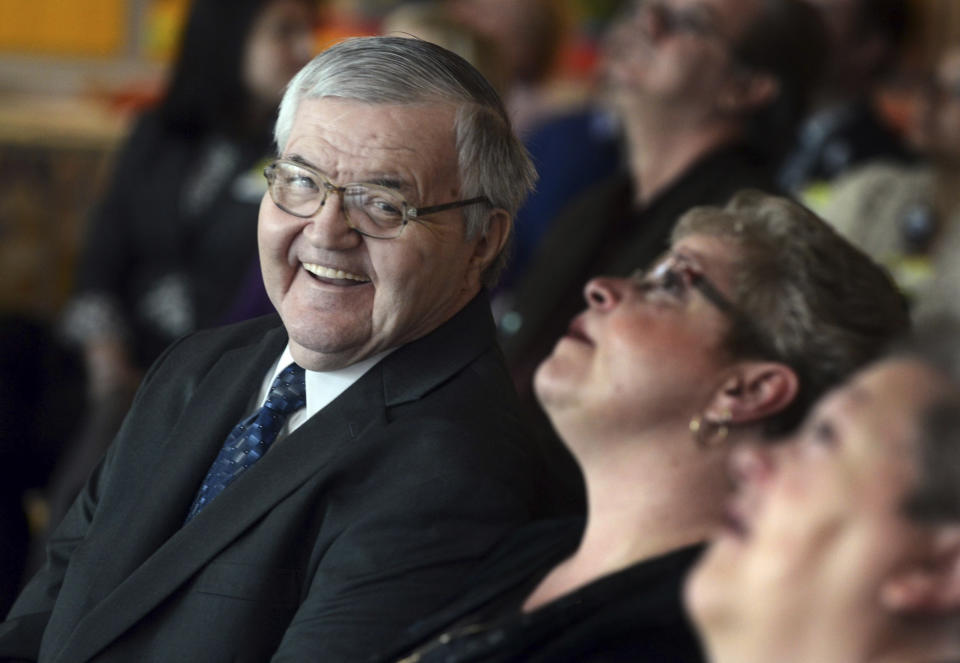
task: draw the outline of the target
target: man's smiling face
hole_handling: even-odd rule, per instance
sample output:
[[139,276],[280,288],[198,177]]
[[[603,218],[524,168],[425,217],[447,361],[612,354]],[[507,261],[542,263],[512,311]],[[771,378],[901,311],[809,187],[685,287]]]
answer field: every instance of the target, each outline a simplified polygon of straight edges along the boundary
[[[454,315],[479,291],[482,267],[474,256],[479,239],[466,240],[462,209],[440,212],[410,223],[396,239],[375,239],[362,236],[346,225],[339,195],[334,193],[312,218],[299,218],[279,209],[267,193],[261,204],[258,236],[265,287],[290,336],[291,350],[297,363],[312,370],[333,370],[425,335]],[[371,104],[336,98],[302,100],[282,156],[311,166],[337,185],[357,182],[395,187],[411,207],[422,207],[454,201],[461,197],[453,126],[456,109],[448,106]]]

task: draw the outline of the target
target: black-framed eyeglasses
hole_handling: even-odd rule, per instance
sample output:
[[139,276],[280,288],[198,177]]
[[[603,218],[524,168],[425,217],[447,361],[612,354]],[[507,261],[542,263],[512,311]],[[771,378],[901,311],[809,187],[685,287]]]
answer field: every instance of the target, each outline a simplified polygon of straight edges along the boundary
[[393,189],[375,184],[351,183],[340,186],[334,184],[321,173],[306,165],[287,159],[276,159],[264,169],[271,198],[278,207],[289,214],[303,218],[311,218],[322,208],[331,193],[339,194],[343,213],[349,227],[365,236],[378,239],[391,239],[399,237],[408,223],[430,214],[480,203],[490,204],[486,197],[479,197],[420,208],[410,206],[399,192]]
[[638,18],[644,15],[653,20],[658,28],[666,34],[680,34],[684,33],[705,38],[713,38],[720,41],[726,46],[730,45],[729,39],[721,32],[716,24],[702,11],[695,8],[689,8],[683,9],[674,7],[664,0],[636,0],[632,7],[633,16]]
[[655,261],[647,270],[638,270],[632,276],[640,288],[647,291],[656,291],[678,300],[684,300],[691,289],[696,290],[713,306],[729,318],[734,325],[737,351],[771,359],[777,358],[779,354],[764,332],[745,311],[729,298],[711,281],[705,276],[702,269],[688,257],[678,253],[669,252]]
[[635,271],[632,277],[645,290],[658,290],[682,299],[689,289],[693,288],[700,292],[706,300],[726,315],[739,318],[745,316],[734,303],[723,294],[703,273],[699,267],[683,254],[668,253],[658,259],[647,269]]

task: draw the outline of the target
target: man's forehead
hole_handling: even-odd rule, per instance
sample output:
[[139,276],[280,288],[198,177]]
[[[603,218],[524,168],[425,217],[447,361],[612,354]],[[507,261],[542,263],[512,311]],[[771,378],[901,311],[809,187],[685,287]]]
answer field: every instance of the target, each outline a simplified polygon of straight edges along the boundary
[[448,161],[456,159],[456,145],[453,127],[454,111],[452,107],[441,104],[382,104],[331,97],[303,100],[297,109],[289,138],[284,151],[285,155],[295,153],[309,165],[322,170],[326,164],[318,163],[334,154],[340,158],[370,160],[377,162],[377,168],[388,166],[392,163],[404,163],[409,166],[435,167],[442,163],[444,168],[448,167]]

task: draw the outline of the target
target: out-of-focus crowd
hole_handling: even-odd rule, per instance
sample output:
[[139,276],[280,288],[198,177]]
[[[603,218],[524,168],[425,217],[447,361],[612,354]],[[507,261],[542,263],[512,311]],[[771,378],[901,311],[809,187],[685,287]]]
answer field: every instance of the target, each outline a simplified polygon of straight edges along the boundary
[[[119,431],[138,431],[139,388],[193,333],[279,312],[295,349],[299,343],[271,235],[270,218],[318,218],[337,199],[351,240],[380,248],[430,226],[430,214],[491,207],[480,235],[464,230],[480,272],[509,379],[517,391],[516,416],[533,439],[570,449],[549,463],[561,486],[551,515],[500,539],[444,609],[409,616],[413,626],[364,650],[359,637],[334,650],[391,660],[700,660],[701,648],[718,663],[872,661],[869,651],[954,655],[946,633],[960,602],[956,450],[960,347],[946,318],[960,318],[960,41],[930,45],[939,5],[901,0],[626,0],[616,3],[539,0],[408,0],[358,12],[348,4],[290,0],[193,0],[163,93],[138,115],[113,164],[106,190],[88,216],[69,303],[49,326],[5,315],[0,334],[0,609],[5,615],[33,571],[41,572],[12,613],[7,632],[30,632],[31,609],[59,591],[59,579],[44,581],[66,532],[79,520],[96,533],[95,483],[113,467],[99,462]],[[436,43],[482,73],[536,170],[536,185],[515,213],[488,193],[466,196],[476,184],[516,167],[516,190],[527,188],[521,155],[493,161],[461,133],[467,115],[479,135],[493,128],[469,113],[489,113],[455,57],[411,74],[411,105],[399,97],[404,77],[391,78],[380,99],[358,64],[333,60],[284,93],[319,51],[353,31]],[[453,133],[461,186],[421,202],[388,171],[351,184],[348,155],[321,169],[309,150],[361,155],[379,165],[378,146],[399,125],[423,143],[403,147],[426,170],[437,135],[424,119],[449,100],[421,80],[449,75],[463,91]],[[448,291],[448,273],[416,274],[399,308]],[[336,285],[377,282],[354,265],[310,267],[313,277]],[[355,360],[393,361],[436,326],[404,334]],[[370,62],[432,60],[387,40]],[[294,265],[313,231],[304,230],[285,255]],[[694,636],[681,603],[683,579],[692,568],[685,599],[701,636]],[[205,388],[201,381],[184,386],[184,404]],[[705,543],[719,525],[724,531],[698,564]],[[27,492],[46,515],[27,517]],[[276,124],[281,98],[293,114]],[[923,332],[903,342],[911,322]]]

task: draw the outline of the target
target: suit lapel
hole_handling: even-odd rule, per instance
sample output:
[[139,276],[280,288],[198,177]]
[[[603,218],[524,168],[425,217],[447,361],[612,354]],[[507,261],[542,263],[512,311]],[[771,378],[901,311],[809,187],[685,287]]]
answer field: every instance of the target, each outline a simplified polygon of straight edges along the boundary
[[384,399],[387,407],[418,399],[460,371],[481,353],[494,345],[495,328],[490,310],[489,298],[482,291],[457,314],[443,325],[421,338],[396,350],[383,362],[384,378]]
[[[180,536],[185,515],[200,483],[229,431],[240,419],[270,366],[282,350],[286,338],[281,329],[271,331],[259,344],[226,351],[199,384],[193,397],[163,442],[165,448],[153,466],[140,475],[147,477],[138,493],[127,502],[126,512],[116,519],[124,528],[112,541],[100,543],[111,546],[110,559],[115,561],[97,573],[91,595],[107,596],[92,608],[78,624],[60,652],[71,661],[84,660],[128,628],[188,577],[187,567],[193,568],[191,555],[180,558],[186,576],[176,571],[177,578],[152,575],[156,557]],[[236,385],[250,385],[239,390]]]
[[[486,296],[481,294],[442,327],[389,355],[335,400],[275,446],[185,526],[181,526],[197,488],[230,428],[240,419],[249,399],[249,390],[235,388],[240,383],[260,384],[270,363],[283,349],[276,341],[262,343],[252,358],[249,352],[227,352],[200,386],[171,435],[171,449],[165,455],[177,460],[158,467],[148,488],[136,503],[141,528],[132,530],[127,538],[147,540],[132,545],[137,549],[120,553],[145,560],[116,583],[115,589],[83,618],[60,652],[59,661],[85,661],[145,616],[278,503],[333,461],[370,428],[384,426],[387,407],[419,398],[457,372],[492,343],[494,328]],[[140,552],[150,544],[157,552]]]

